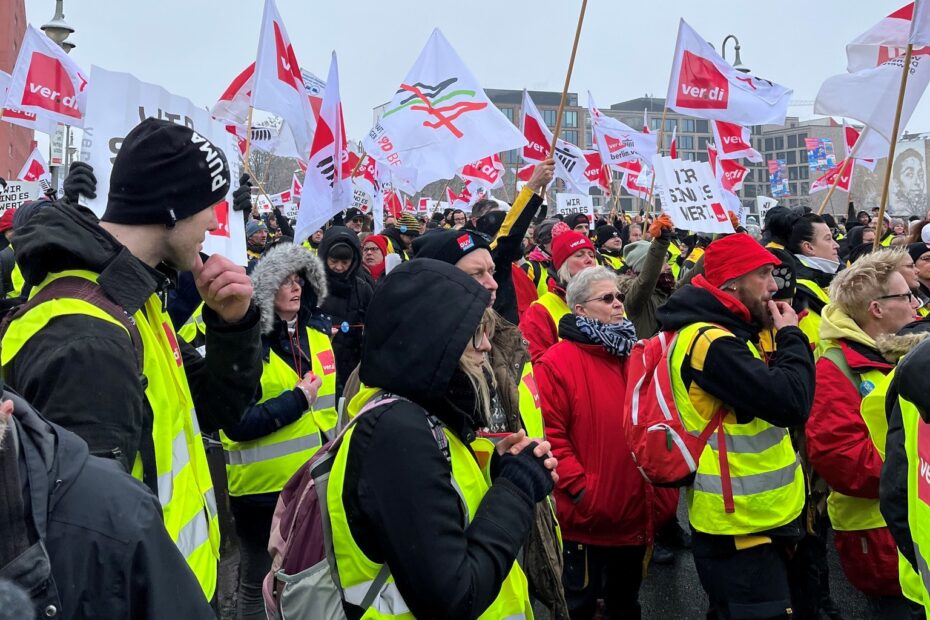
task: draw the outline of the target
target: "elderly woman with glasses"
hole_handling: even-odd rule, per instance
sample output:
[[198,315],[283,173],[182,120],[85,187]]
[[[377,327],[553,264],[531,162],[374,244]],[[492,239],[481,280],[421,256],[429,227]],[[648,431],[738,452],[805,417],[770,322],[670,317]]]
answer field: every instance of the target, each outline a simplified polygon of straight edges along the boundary
[[638,596],[647,548],[653,541],[654,526],[673,515],[677,490],[653,488],[636,469],[621,427],[628,358],[637,338],[632,323],[624,317],[623,296],[618,290],[617,274],[605,267],[591,267],[578,272],[567,286],[566,300],[571,312],[561,319],[558,326],[560,341],[549,349],[534,366],[541,398],[546,435],[559,462],[559,479],[555,488],[557,514],[564,540],[563,584],[571,618],[592,618],[599,598],[605,600],[609,617],[639,618]]
[[272,562],[267,552],[272,518],[279,493],[289,479],[327,440],[336,423],[336,365],[330,338],[330,321],[319,309],[327,294],[327,281],[321,259],[301,245],[282,244],[269,250],[251,275],[255,302],[261,313],[263,364],[260,388],[237,426],[222,430],[221,435],[225,456],[231,507],[240,544],[239,599],[239,618],[265,618],[261,587]]

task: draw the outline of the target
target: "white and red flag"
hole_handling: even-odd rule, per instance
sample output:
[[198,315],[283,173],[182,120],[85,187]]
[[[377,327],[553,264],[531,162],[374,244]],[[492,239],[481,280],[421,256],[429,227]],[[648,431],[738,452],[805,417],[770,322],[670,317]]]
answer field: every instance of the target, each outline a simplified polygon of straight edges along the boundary
[[515,170],[516,178],[524,183],[530,180],[535,169],[535,164],[529,164],[527,165]]
[[377,161],[370,157],[366,157],[364,161],[358,168],[353,179],[364,191],[374,198],[380,194],[382,186]]
[[669,152],[669,156],[673,158],[673,159],[677,159],[677,125],[673,129],[670,145]]
[[640,133],[616,119],[605,115],[597,108],[590,91],[588,97],[589,114],[591,119],[593,141],[600,154],[602,160],[606,165],[619,168],[618,163],[643,158],[649,159],[655,154],[657,146],[657,137],[646,132]]
[[525,142],[517,129],[489,99],[477,80],[439,30],[435,28],[423,50],[386,107],[382,116],[364,139],[365,151],[385,166],[406,168],[415,174],[414,187],[417,192],[429,183],[441,179],[450,179],[465,165],[495,153],[522,147]]
[[49,167],[38,148],[34,148],[25,162],[23,167],[17,176],[17,179],[29,182],[38,182],[45,193],[51,189],[51,173]]
[[837,163],[837,164],[811,183],[809,189],[809,194],[813,194],[817,192],[825,190],[832,186],[838,175],[837,185],[837,189],[846,192],[850,192],[852,174],[854,166],[851,162],[848,166],[845,159]]
[[909,42],[917,46],[930,45],[930,4],[922,0],[905,5],[883,18],[869,29],[858,36],[846,46],[847,58],[847,71],[852,73],[865,69],[876,67],[895,57],[903,55]]
[[458,176],[465,181],[470,181],[478,185],[491,189],[503,187],[504,166],[501,162],[498,154],[494,154],[474,162],[467,164],[458,172]]
[[[523,159],[529,163],[538,163],[544,161],[548,156],[552,138],[552,134],[526,90],[524,90],[523,95],[521,124],[527,143],[523,150]],[[588,184],[585,175],[587,164],[582,149],[575,145],[560,138],[556,141],[554,156],[555,164],[555,177],[561,178],[574,193],[587,193]]]
[[11,78],[10,74],[0,70],[0,120],[16,125],[42,132],[51,135],[56,131],[57,123],[45,118],[38,118],[32,113],[10,108],[3,108],[3,103],[6,101],[8,89]]
[[649,200],[650,186],[652,183],[652,176],[651,169],[646,165],[639,161],[629,162],[624,166],[624,173],[621,185],[629,194],[644,200]]
[[722,188],[726,191],[735,193],[743,188],[744,181],[750,169],[733,159],[720,159],[718,149],[709,145],[707,149],[709,158],[709,162],[714,173]]
[[314,131],[314,118],[297,58],[281,17],[273,0],[265,0],[258,50],[255,65],[251,97],[251,105],[259,109],[271,112],[283,118],[292,134],[298,154],[309,154]]
[[744,158],[754,163],[761,163],[763,159],[760,153],[750,145],[750,128],[736,124],[717,120],[712,122],[714,137],[714,142],[718,150],[718,156],[721,160]]
[[681,113],[710,120],[723,120],[744,125],[769,124],[783,125],[792,91],[782,86],[746,73],[739,72],[728,63],[698,34],[685,21],[681,19],[666,101],[669,108]]
[[301,241],[320,228],[337,213],[345,209],[352,203],[353,197],[351,174],[354,166],[346,140],[339,86],[337,56],[333,51],[320,116],[310,149],[308,170],[304,178],[304,184],[308,192],[308,200],[302,200],[295,229],[295,241]]
[[298,178],[295,173],[292,178],[292,182],[291,191],[292,195],[296,198],[300,198],[302,193],[302,182]]
[[12,73],[5,102],[3,107],[30,113],[53,122],[82,127],[85,108],[88,82],[87,74],[56,44],[43,33],[30,25],[27,29]]
[[643,128],[642,133],[647,134],[649,133],[648,121],[648,117],[647,113],[648,109],[644,107],[643,120]]
[[[844,122],[843,128],[846,147],[846,157],[852,156],[852,151],[861,134],[857,129],[848,125]],[[877,163],[876,159],[856,159],[855,163],[860,165],[873,172]]]
[[235,77],[210,110],[212,117],[224,123],[244,127],[247,121],[248,109],[251,104],[252,92],[254,85],[255,62],[253,62]]
[[610,196],[611,192],[611,173],[609,167],[604,165],[600,153],[596,150],[585,150],[584,154],[587,165],[585,172],[585,176],[589,185],[596,185],[601,189],[605,196]]

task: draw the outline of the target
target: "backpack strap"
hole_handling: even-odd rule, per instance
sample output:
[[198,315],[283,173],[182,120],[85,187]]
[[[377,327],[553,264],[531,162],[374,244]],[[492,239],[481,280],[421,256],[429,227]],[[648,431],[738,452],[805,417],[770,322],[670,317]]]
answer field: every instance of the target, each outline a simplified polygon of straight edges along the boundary
[[853,385],[854,389],[858,392],[861,381],[861,377],[859,373],[854,373],[840,347],[836,346],[832,346],[825,349],[821,352],[821,357],[825,358],[831,361]]

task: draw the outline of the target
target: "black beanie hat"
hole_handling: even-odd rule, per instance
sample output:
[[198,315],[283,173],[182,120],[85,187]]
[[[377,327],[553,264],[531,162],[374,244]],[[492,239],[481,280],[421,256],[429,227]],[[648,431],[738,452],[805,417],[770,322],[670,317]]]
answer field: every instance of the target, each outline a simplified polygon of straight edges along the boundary
[[466,255],[478,249],[485,249],[490,251],[490,244],[483,234],[471,230],[444,230],[431,233],[418,238],[413,243],[414,258],[429,258],[441,261],[453,265]]
[[190,128],[163,120],[147,118],[129,132],[123,141],[113,165],[107,207],[101,221],[132,225],[163,224],[168,226],[210,207],[222,200],[227,194],[230,184],[229,166],[222,150]]
[[599,247],[614,237],[619,238],[621,237],[620,232],[617,228],[611,225],[601,225],[596,230],[596,245]]
[[[930,252],[930,244],[919,242],[908,244],[906,247],[908,253],[914,262],[917,262],[920,257],[925,253]],[[16,220],[14,216],[14,229]]]

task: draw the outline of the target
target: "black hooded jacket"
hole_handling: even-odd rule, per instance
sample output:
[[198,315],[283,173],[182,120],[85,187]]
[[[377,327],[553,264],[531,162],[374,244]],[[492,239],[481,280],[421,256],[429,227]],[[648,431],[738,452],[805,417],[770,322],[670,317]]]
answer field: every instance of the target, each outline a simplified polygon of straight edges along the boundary
[[[133,345],[122,326],[86,315],[66,315],[52,320],[28,341],[12,361],[3,368],[4,381],[56,423],[79,435],[87,442],[92,454],[118,459],[127,471],[151,432],[153,414],[138,373]],[[27,284],[37,285],[50,273],[80,268],[100,274],[98,281],[105,293],[131,316],[154,294],[161,296],[163,304],[175,273],[151,268],[136,258],[98,223],[91,211],[62,202],[39,211],[17,235],[17,256]],[[179,342],[184,368],[201,428],[207,433],[238,422],[254,393],[261,374],[259,312],[252,306],[239,324],[226,324],[207,306],[202,312],[207,328],[206,342],[209,353],[206,359],[184,341]],[[146,480],[154,490],[155,480]]]
[[746,344],[752,342],[758,345],[759,326],[749,322],[728,308],[707,289],[690,284],[677,290],[656,313],[662,330],[679,330],[694,322],[711,322],[733,333],[733,337],[716,338],[708,347],[702,372],[689,367],[682,369],[682,378],[688,386],[693,380],[706,392],[720,399],[734,410],[739,422],[746,423],[757,417],[779,427],[789,427],[802,424],[806,421],[813,403],[815,380],[814,360],[806,337],[798,327],[788,327],[778,330],[776,337],[777,355],[766,364],[753,356]]
[[[414,259],[391,272],[379,286],[373,300],[360,371],[361,381],[407,399],[373,409],[357,422],[348,450],[343,499],[353,536],[366,556],[377,563],[386,562],[411,612],[418,618],[475,618],[492,602],[520,549],[524,545],[534,518],[534,501],[506,478],[497,477],[466,526],[457,493],[450,483],[451,468],[433,436],[426,412],[437,417],[467,445],[473,440],[478,424],[471,415],[474,396],[457,366],[462,353],[475,332],[490,298],[488,292],[454,266],[428,259]],[[359,617],[362,610],[348,609],[350,619]]]
[[[333,338],[333,345],[337,371],[337,396],[342,393],[345,382],[359,362],[365,330],[366,313],[373,294],[372,287],[359,272],[361,265],[361,245],[355,232],[343,226],[335,226],[326,231],[320,244],[318,254],[324,266],[329,293],[320,308],[326,314],[331,315],[333,328],[337,330]],[[346,244],[351,248],[353,255],[352,263],[347,271],[341,274],[333,272],[327,265],[327,258],[332,247],[338,243]],[[348,324],[347,332],[343,324]]]
[[[21,491],[16,495],[6,495],[0,507],[4,556],[12,550],[16,558],[0,557],[0,573],[28,591],[37,610],[36,617],[76,618],[215,618],[193,573],[165,530],[158,500],[146,487],[107,460],[89,456],[87,445],[76,435],[45,420],[17,395],[6,390],[1,399],[14,401],[12,427],[0,452],[0,480],[10,483],[18,480],[18,485],[3,492]],[[43,556],[40,539],[47,552],[47,564],[40,561]]]

